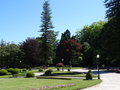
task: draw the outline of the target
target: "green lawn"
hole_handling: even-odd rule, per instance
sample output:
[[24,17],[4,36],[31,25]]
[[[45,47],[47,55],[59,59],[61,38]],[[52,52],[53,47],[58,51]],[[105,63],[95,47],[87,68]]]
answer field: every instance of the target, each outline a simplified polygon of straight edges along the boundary
[[[44,79],[28,78],[9,78],[13,76],[11,75],[3,75],[5,76],[0,76],[0,90],[32,90],[30,89],[35,88],[35,90],[37,90],[37,88],[40,88],[44,86],[53,86],[62,85],[75,84],[74,86],[68,87],[60,88],[57,90],[71,90],[84,88],[92,86],[101,82],[101,80],[91,80],[75,79],[69,80],[53,79]],[[53,68],[55,67],[51,67],[51,69],[54,69],[54,71],[52,75],[55,76],[60,76],[75,77],[85,77],[85,74],[83,74],[76,72],[61,71],[57,71]],[[25,76],[26,74],[26,72],[21,72],[23,73],[19,73],[18,76]],[[38,70],[36,69],[30,71],[34,72],[38,72]],[[94,76],[96,76],[95,74]]]
[[35,88],[35,89],[39,88],[43,86],[53,86],[60,85],[71,84],[71,83],[76,85],[74,86],[68,87],[57,89],[60,90],[71,90],[80,88],[84,88],[97,84],[101,82],[101,80],[85,80],[79,79],[65,80],[49,79],[44,79],[28,78],[10,78],[6,79],[0,79],[0,90],[31,90],[31,88]]
[[9,78],[13,76],[11,75],[2,75],[4,76],[0,76],[0,78]]

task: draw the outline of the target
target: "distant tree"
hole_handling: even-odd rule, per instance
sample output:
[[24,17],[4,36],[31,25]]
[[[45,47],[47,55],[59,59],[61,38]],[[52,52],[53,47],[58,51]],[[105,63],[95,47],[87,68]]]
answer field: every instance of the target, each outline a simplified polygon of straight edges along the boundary
[[19,45],[17,45],[13,43],[7,43],[2,41],[2,43],[0,45],[0,67],[2,68],[3,67],[7,67],[5,68],[10,67],[19,67],[21,66],[20,62],[21,63],[23,59],[21,58],[23,58],[22,55],[22,51],[20,49]]
[[60,41],[57,46],[56,53],[56,60],[53,62],[56,63],[61,62],[63,58],[62,55],[63,49],[62,44],[63,42],[71,39],[71,34],[69,30],[68,29],[63,33],[62,33]]
[[41,43],[42,47],[41,45],[42,48],[41,49],[42,53],[41,58],[43,62],[42,62],[44,65],[51,64],[53,59],[54,59],[55,55],[55,51],[53,50],[55,50],[56,40],[56,35],[57,37],[56,31],[55,33],[52,29],[54,28],[52,24],[51,19],[52,18],[51,15],[50,5],[48,1],[45,1],[43,5],[43,11],[41,15],[42,15],[41,20],[42,23],[40,27],[41,27],[40,33],[41,32],[42,33],[41,36],[40,40],[41,38]]
[[81,59],[82,61],[81,56],[82,45],[76,41],[74,37],[71,37],[71,34],[69,30],[67,29],[63,34],[62,32],[61,38],[56,51],[56,58],[57,56],[55,64],[56,63],[57,63],[61,62],[67,65],[73,64],[76,65],[74,64],[79,65],[80,65],[80,63]]
[[6,43],[2,40],[1,39],[0,46],[0,68],[5,67],[5,62],[6,64],[5,60],[6,62],[6,54],[7,56],[6,47]]
[[100,22],[95,22],[88,26],[89,25],[82,27],[84,28],[76,32],[76,36],[75,36],[78,41],[82,43],[86,42],[90,44],[90,45],[94,47],[99,45],[96,45],[96,42],[99,37],[99,35],[101,31],[101,30],[106,22],[104,21],[98,21]]
[[101,30],[106,22],[102,21],[98,21],[100,22],[95,22],[92,24],[88,26],[84,26],[83,29],[80,30],[76,32],[76,36],[75,37],[78,41],[79,42],[83,44],[84,45],[84,49],[83,56],[84,65],[88,65],[92,66],[96,63],[96,59],[95,58],[96,54],[101,52],[100,45],[100,36]]
[[63,33],[62,34],[60,42],[61,43],[67,40],[71,39],[71,34],[69,30],[68,29]]
[[81,59],[82,61],[81,55],[82,45],[75,40],[68,40],[64,41],[61,45],[62,49],[62,51],[61,55],[64,60],[63,62],[65,63],[63,64],[70,65],[72,64],[75,65],[73,64],[80,65]]
[[40,43],[38,43],[36,39],[32,38],[27,38],[29,39],[25,39],[27,40],[22,43],[21,48],[23,51],[25,55],[25,57],[24,64],[25,64],[31,67],[34,66],[40,65],[41,64],[40,55]]

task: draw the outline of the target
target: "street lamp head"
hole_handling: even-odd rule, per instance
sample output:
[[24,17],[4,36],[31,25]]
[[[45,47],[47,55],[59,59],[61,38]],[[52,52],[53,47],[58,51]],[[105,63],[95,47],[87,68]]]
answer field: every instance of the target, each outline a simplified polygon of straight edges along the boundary
[[96,57],[99,58],[100,56],[98,53]]

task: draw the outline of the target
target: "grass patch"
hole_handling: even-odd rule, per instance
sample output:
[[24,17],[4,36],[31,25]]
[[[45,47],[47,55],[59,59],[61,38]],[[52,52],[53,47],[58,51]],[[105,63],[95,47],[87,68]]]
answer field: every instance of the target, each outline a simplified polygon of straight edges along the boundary
[[0,78],[8,78],[17,77],[21,77],[22,76],[23,77],[27,74],[25,73],[21,73],[17,74],[13,74],[15,75],[10,74],[8,75],[0,76]]
[[101,82],[101,80],[87,80],[77,79],[67,80],[51,79],[44,79],[28,78],[10,78],[8,79],[0,79],[0,90],[29,90],[33,88],[38,89],[36,88],[40,88],[44,86],[51,86],[62,85],[66,85],[71,83],[76,85],[74,86],[61,88],[57,90],[71,90],[84,88],[92,86],[97,84]]
[[76,79],[72,79],[74,80],[70,82],[70,83],[74,82],[75,86],[62,88],[56,89],[59,90],[76,90],[85,88],[93,86],[97,84],[101,83],[101,80],[88,80]]
[[5,76],[0,76],[0,78],[11,78],[13,76],[11,75],[3,75]]

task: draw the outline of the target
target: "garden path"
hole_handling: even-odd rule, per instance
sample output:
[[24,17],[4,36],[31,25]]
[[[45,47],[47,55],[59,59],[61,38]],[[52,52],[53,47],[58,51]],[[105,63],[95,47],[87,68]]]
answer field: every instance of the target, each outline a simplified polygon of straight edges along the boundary
[[[101,71],[100,74],[101,72],[100,76],[102,80],[102,83],[99,84],[91,87],[90,88],[82,89],[85,90],[120,90],[120,74],[116,73],[107,72]],[[97,72],[96,70],[95,72]]]

